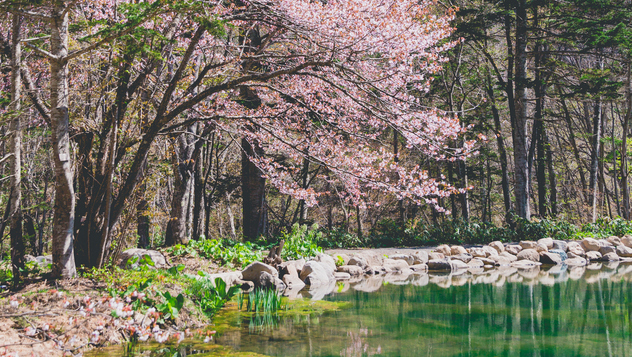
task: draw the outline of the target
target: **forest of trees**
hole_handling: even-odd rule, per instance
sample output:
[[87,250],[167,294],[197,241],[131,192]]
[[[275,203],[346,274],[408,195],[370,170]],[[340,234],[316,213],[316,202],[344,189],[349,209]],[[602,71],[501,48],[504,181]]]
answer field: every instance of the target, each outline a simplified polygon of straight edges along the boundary
[[616,0],[427,2],[402,0],[342,0],[323,3],[297,0],[128,2],[44,0],[35,2],[0,0],[0,242],[0,253],[11,251],[14,267],[19,270],[25,253],[36,255],[53,252],[53,276],[73,277],[77,266],[98,267],[125,248],[182,244],[192,239],[225,237],[252,241],[277,235],[295,223],[317,223],[326,230],[353,231],[360,239],[381,221],[437,223],[448,220],[488,222],[510,226],[518,219],[551,218],[577,223],[590,222],[602,217],[631,217],[627,139],[632,115],[631,34],[632,3]]

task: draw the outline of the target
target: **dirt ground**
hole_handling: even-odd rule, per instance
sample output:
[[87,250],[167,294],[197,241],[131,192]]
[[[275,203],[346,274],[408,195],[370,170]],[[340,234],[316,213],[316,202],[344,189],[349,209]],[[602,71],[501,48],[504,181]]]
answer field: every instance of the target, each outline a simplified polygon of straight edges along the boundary
[[[16,291],[0,291],[0,356],[34,356],[39,357],[80,356],[87,350],[96,347],[123,343],[132,335],[155,339],[180,339],[186,336],[202,333],[199,329],[208,322],[196,312],[181,310],[176,320],[164,324],[159,322],[159,316],[154,312],[143,314],[132,311],[131,304],[135,299],[127,300],[109,296],[104,283],[85,278],[77,278],[63,281],[41,281],[27,285],[23,289]],[[212,273],[230,270],[205,259],[186,257],[166,257],[172,265],[184,264],[186,273],[193,274],[200,270]],[[124,316],[113,317],[113,310]]]

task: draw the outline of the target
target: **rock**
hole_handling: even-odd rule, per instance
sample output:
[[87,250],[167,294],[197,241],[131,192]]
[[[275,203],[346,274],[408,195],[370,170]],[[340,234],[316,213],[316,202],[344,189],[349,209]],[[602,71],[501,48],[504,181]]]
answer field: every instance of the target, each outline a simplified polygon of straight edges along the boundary
[[505,251],[513,255],[517,255],[523,248],[519,245],[508,245],[505,247]]
[[406,261],[402,260],[385,259],[384,261],[384,265],[383,265],[386,270],[387,273],[392,273],[401,271],[409,268],[409,264]]
[[477,258],[485,265],[489,265],[494,266],[496,265],[496,261],[489,258]]
[[334,279],[333,271],[329,270],[329,267],[319,262],[315,261],[308,261],[303,268],[300,275],[301,280],[307,285],[311,286],[314,285],[325,285],[330,283],[330,281]]
[[615,246],[606,239],[599,239],[597,240],[601,247],[608,246]]
[[429,260],[441,260],[445,259],[445,255],[442,253],[432,252],[428,254]]
[[554,249],[552,249],[548,252],[551,253],[558,254],[563,262],[567,259],[568,259],[568,255],[562,250]]
[[353,265],[358,266],[364,269],[364,268],[368,266],[367,262],[365,258],[361,256],[354,256],[349,258],[351,259],[348,261],[348,265]]
[[451,249],[451,254],[452,256],[462,254],[467,253],[467,251],[464,247],[460,246],[452,246]]
[[570,252],[567,252],[568,259],[569,258],[574,258],[578,257],[577,255],[569,251]]
[[538,240],[537,243],[543,244],[547,249],[547,251],[551,249],[553,249],[554,244],[554,240],[552,238],[548,237],[547,238],[543,238]]
[[517,254],[517,259],[518,261],[523,260],[529,260],[535,262],[539,262],[540,258],[540,256],[538,252],[534,249],[526,248]]
[[496,250],[499,254],[504,252],[505,250],[503,243],[499,241],[494,241],[488,244],[488,245]]
[[503,253],[499,253],[499,256],[505,257],[505,258],[509,259],[510,262],[517,261],[517,257],[514,255],[506,251],[501,252]]
[[444,245],[440,245],[433,251],[435,252],[443,254],[444,256],[448,256],[451,255],[451,249],[448,245],[442,244]]
[[621,238],[621,243],[627,247],[632,248],[632,235],[625,235],[625,236]]
[[568,251],[568,245],[565,241],[559,240],[553,240],[553,249],[560,250],[566,252]]
[[607,241],[613,245],[615,247],[623,244],[620,238],[616,236],[611,236],[607,238]]
[[271,289],[282,290],[285,288],[285,283],[275,276],[265,271],[261,271],[259,277],[254,280],[250,280],[254,283],[255,287],[267,289]]
[[415,263],[415,259],[414,256],[406,254],[394,254],[390,256],[389,255],[389,259],[396,260],[401,260],[405,261],[408,265],[412,265]]
[[349,259],[348,265],[358,265],[364,268],[368,266],[380,266],[383,264],[384,256],[380,254],[374,252],[368,251],[357,253]]
[[621,259],[620,258],[615,252],[608,252],[610,253],[602,254],[600,261],[613,262],[617,262]]
[[601,246],[597,240],[592,238],[584,238],[581,243],[581,245],[585,252],[593,251],[597,251],[598,252]]
[[538,261],[539,262],[523,259],[525,260],[519,260],[511,263],[511,267],[513,267],[519,269],[531,269],[535,267],[538,267],[542,264]]
[[568,248],[567,253],[572,253],[576,256],[580,257],[584,257],[585,255],[585,251],[578,242],[574,241],[570,241],[572,242],[568,242]]
[[481,248],[485,251],[487,259],[488,258],[498,256],[498,251],[494,248],[490,246],[484,246]]
[[289,265],[293,265],[300,276],[300,272],[305,264],[305,259],[301,258],[302,259],[288,261],[282,262],[282,263],[278,265],[279,272],[281,277],[283,276],[282,270]]
[[617,254],[622,257],[632,257],[632,248],[629,247],[624,245],[619,245],[621,246],[617,246],[616,251]]
[[[240,286],[240,287],[242,290],[243,291],[248,292],[252,291],[255,287],[255,286],[254,282],[250,281],[243,281]],[[304,284],[303,285],[304,287]]]
[[329,268],[332,273],[336,271],[336,265],[335,261],[332,256],[329,255],[324,253],[321,253],[316,256],[314,260],[321,263],[327,267],[329,267]]
[[456,271],[460,269],[468,269],[470,266],[462,261],[458,260],[452,260],[450,263],[452,272],[453,271]]
[[34,257],[36,256],[26,254],[24,257],[25,262],[36,262],[40,268],[46,269],[49,265],[50,264],[51,266],[53,261],[52,259],[52,255],[40,256]]
[[[153,267],[151,264],[147,265],[151,268],[161,269],[167,266],[166,258],[162,253],[154,250],[142,249],[138,248],[134,248],[123,251],[119,256],[118,261],[118,266],[124,268],[137,268],[142,262],[144,257],[148,257],[153,263]],[[131,261],[133,258],[133,262]]]
[[271,275],[275,277],[279,277],[278,271],[273,267],[264,263],[260,262],[253,262],[245,268],[242,272],[242,280],[252,281],[256,282],[259,278],[261,272],[266,272]]
[[470,253],[473,257],[478,258],[486,258],[487,256],[487,254],[485,250],[481,248],[471,248],[470,251]]
[[339,266],[337,269],[338,272],[344,272],[349,274],[352,276],[360,276],[364,274],[364,269],[356,265],[342,265],[344,266]]
[[548,247],[545,245],[541,243],[537,243],[535,249],[538,253],[545,252],[549,251],[548,250]]
[[452,266],[448,260],[446,259],[440,260],[436,259],[438,260],[430,260],[427,265],[429,271],[450,271],[452,270]]
[[337,254],[333,254],[332,257],[336,263],[336,265],[347,265],[350,259],[350,256],[346,254],[342,253],[335,253]]
[[[495,264],[495,266],[510,266],[511,262],[513,261],[508,258],[500,255],[496,255],[498,256],[490,257],[489,259],[493,260]],[[513,258],[517,259],[516,257],[512,256]]]
[[370,266],[364,269],[364,273],[368,275],[378,275],[385,274],[387,273],[386,269],[382,266]]
[[597,251],[589,251],[587,252],[586,253],[586,259],[588,259],[590,261],[597,261],[601,259],[602,255]]
[[335,272],[334,274],[334,278],[337,280],[349,280],[351,277],[351,275],[347,273],[343,272]]
[[[302,289],[306,284],[301,280],[297,270],[295,266],[290,264],[285,267],[281,269],[286,271],[283,275],[282,280],[288,288],[293,289]],[[362,269],[356,266],[354,267],[361,270]]]
[[415,265],[410,266],[410,267],[411,270],[416,273],[423,273],[428,271],[428,267],[427,264],[417,264]]
[[535,249],[537,243],[533,241],[522,241],[518,244],[520,245],[522,249]]
[[472,268],[481,268],[485,265],[484,264],[481,260],[477,258],[473,258],[468,264],[469,267]]
[[451,256],[450,259],[453,260],[459,260],[465,263],[469,263],[472,259],[473,258],[471,254],[467,253],[462,253],[460,254]]
[[540,262],[543,264],[554,264],[552,265],[562,264],[562,260],[559,254],[552,253],[548,252],[542,252],[540,256]]
[[413,253],[413,256],[414,260],[413,265],[422,264],[426,264],[429,260],[429,255],[427,251],[423,250],[418,250]]
[[242,285],[244,279],[241,271],[234,271],[232,272],[227,272],[223,273],[211,274],[207,275],[206,278],[214,282],[217,277],[221,278],[225,282],[228,287],[235,285]]
[[613,246],[607,245],[609,246],[601,246],[599,251],[602,255],[602,256],[609,253],[615,253],[616,255],[616,248]]

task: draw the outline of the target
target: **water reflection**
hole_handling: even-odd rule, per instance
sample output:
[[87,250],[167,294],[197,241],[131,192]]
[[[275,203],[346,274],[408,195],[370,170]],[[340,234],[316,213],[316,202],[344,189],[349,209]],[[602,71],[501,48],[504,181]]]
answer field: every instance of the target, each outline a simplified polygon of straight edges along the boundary
[[324,296],[327,301],[349,301],[353,307],[336,312],[291,319],[281,318],[275,330],[253,335],[243,327],[218,338],[218,343],[229,345],[237,350],[252,351],[274,356],[569,356],[626,356],[632,349],[632,283],[632,264],[600,263],[583,267],[536,267],[528,270],[512,268],[465,270],[457,273],[412,275],[392,275],[378,276],[300,292],[297,296],[318,299]]
[[[632,264],[598,263],[583,267],[554,266],[529,269],[503,268],[490,270],[476,269],[444,274],[398,275],[377,276],[288,293],[294,300],[289,305],[303,306],[290,313],[284,312],[273,316],[273,321],[265,328],[253,328],[253,316],[234,307],[223,311],[216,319],[218,333],[214,341],[233,355],[238,352],[255,353],[272,356],[568,356],[626,356],[632,353]],[[342,304],[345,308],[331,309]],[[153,350],[152,355],[163,356]]]

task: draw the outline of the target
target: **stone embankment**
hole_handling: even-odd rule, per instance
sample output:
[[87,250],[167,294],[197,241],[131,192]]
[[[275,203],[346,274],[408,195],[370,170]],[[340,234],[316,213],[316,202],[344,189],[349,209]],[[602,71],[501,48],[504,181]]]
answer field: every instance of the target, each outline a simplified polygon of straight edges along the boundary
[[273,266],[258,262],[250,264],[242,271],[218,274],[230,285],[241,285],[244,290],[260,287],[284,290],[284,295],[295,296],[306,287],[313,299],[332,291],[337,281],[360,280],[375,276],[390,276],[395,282],[398,277],[434,273],[483,272],[493,269],[505,268],[528,270],[542,266],[565,265],[569,267],[583,267],[596,262],[632,262],[632,236],[619,237],[613,236],[606,239],[585,238],[581,241],[564,241],[545,238],[535,241],[523,241],[512,244],[504,244],[498,241],[482,246],[469,247],[441,245],[433,249],[406,249],[406,253],[384,254],[371,250],[364,250],[346,253],[320,254],[313,259],[289,261]]

